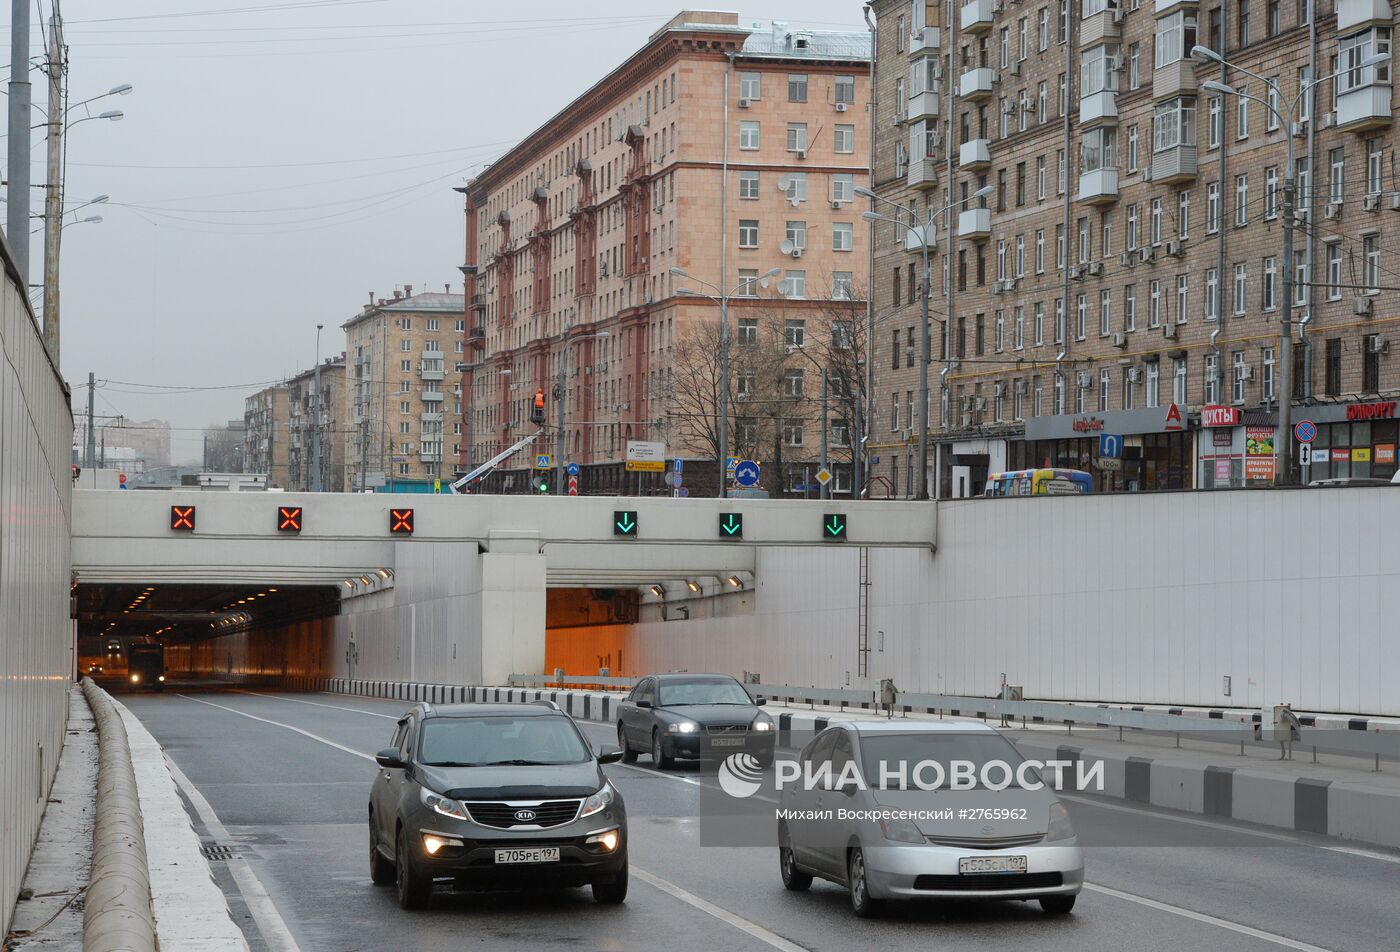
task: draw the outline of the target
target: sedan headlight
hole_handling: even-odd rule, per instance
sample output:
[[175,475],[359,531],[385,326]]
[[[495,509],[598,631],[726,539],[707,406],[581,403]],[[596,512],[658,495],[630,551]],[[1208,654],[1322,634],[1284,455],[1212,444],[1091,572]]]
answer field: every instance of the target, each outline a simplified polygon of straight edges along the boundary
[[615,795],[610,783],[605,783],[604,786],[585,800],[580,811],[579,818],[587,817],[599,813],[614,803]]
[[686,734],[693,733],[698,730],[698,725],[693,722],[687,721],[681,721],[668,725],[667,731],[671,733],[679,733]]
[[423,805],[432,809],[439,814],[459,820],[469,821],[470,817],[461,803],[432,792],[424,788],[420,788],[420,798]]
[[752,730],[762,732],[772,731],[774,727],[772,719],[765,715],[759,715],[752,724]]
[[884,837],[888,840],[905,843],[925,843],[925,837],[916,825],[906,817],[895,817],[887,818],[881,817],[879,821],[879,826]]
[[1049,807],[1049,822],[1046,840],[1051,841],[1066,840],[1074,837],[1076,833],[1068,813],[1067,809],[1063,803],[1057,801]]

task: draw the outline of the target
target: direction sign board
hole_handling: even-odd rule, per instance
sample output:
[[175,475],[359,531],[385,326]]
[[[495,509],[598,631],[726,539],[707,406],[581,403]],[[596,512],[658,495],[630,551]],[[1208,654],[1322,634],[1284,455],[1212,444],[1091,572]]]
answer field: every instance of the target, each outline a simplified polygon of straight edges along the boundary
[[576,477],[580,475],[580,468],[578,464],[570,462],[566,467],[566,474],[571,477]]
[[1295,425],[1294,434],[1299,443],[1310,443],[1314,441],[1317,435],[1316,423],[1305,419],[1300,421]]
[[736,466],[734,472],[735,482],[744,487],[750,487],[756,485],[760,478],[760,467],[756,462],[749,460],[740,460]]
[[847,519],[845,515],[840,513],[828,513],[823,516],[822,537],[828,541],[845,541],[847,533]]
[[679,456],[673,460],[673,471],[678,474],[682,472],[683,468],[683,461]]
[[830,482],[833,477],[832,473],[824,467],[818,470],[815,476],[819,483],[823,486]]
[[638,521],[636,511],[613,511],[613,531],[615,536],[636,537],[638,529]]
[[1123,439],[1121,435],[1101,433],[1099,437],[1099,458],[1119,459],[1122,455]]
[[653,441],[627,441],[625,468],[629,471],[642,471],[661,472],[665,471],[665,443]]

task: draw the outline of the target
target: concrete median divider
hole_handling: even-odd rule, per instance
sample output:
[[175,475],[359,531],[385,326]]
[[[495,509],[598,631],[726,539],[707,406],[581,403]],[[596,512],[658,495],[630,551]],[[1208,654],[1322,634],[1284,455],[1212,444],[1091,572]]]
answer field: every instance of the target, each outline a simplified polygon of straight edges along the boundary
[[97,793],[90,883],[85,893],[83,952],[155,952],[157,945],[141,807],[127,734],[122,719],[111,697],[89,679],[83,679],[83,690],[95,719],[99,735]]
[[[1317,834],[1400,849],[1400,781],[1389,774],[1367,774],[1304,763],[1265,761],[1125,744],[1115,748],[1103,743],[1082,745],[1076,732],[1068,745],[1047,731],[1009,729],[1004,732],[1027,759],[1102,761],[1104,785],[1098,796],[1209,817],[1233,820],[1305,834]],[[287,687],[431,703],[524,702],[551,700],[574,717],[597,722],[612,723],[622,691],[445,685],[325,678],[298,680]],[[767,709],[777,724],[779,746],[790,746],[793,732],[817,731],[836,721],[878,716],[869,710],[838,711],[770,705]],[[1188,720],[1196,713],[1170,709]],[[1201,711],[1199,717],[1219,719],[1211,712]],[[911,719],[929,716],[914,713]]]

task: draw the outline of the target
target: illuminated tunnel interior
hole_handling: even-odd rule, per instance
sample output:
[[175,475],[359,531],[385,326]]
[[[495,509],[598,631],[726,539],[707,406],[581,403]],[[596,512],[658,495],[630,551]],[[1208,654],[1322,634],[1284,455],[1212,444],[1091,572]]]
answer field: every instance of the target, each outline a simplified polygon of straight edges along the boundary
[[292,671],[314,675],[321,664],[318,657],[333,617],[339,612],[340,589],[333,585],[287,585],[257,584],[223,585],[164,584],[154,583],[80,583],[75,589],[78,629],[77,649],[79,670],[109,687],[119,685],[131,689],[164,686],[152,676],[141,682],[142,658],[149,659],[153,651],[160,657],[166,682],[211,680],[241,682]]
[[639,594],[634,588],[551,588],[547,590],[545,672],[551,672],[561,667],[568,676],[597,675],[604,667],[614,674],[621,672],[625,661],[623,648],[625,628],[638,620]]

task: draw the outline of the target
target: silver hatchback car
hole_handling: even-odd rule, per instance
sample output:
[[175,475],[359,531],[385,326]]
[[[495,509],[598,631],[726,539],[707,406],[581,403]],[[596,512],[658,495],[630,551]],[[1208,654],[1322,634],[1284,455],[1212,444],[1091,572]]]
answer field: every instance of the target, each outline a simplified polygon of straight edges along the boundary
[[777,815],[781,878],[788,890],[805,890],[816,876],[848,887],[853,912],[861,918],[875,914],[885,900],[930,898],[1038,900],[1048,914],[1068,914],[1083,884],[1083,854],[1066,809],[1052,789],[1054,777],[1047,777],[996,730],[980,722],[917,722],[905,720],[837,723],[808,742],[782,783]]

